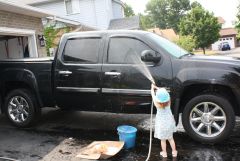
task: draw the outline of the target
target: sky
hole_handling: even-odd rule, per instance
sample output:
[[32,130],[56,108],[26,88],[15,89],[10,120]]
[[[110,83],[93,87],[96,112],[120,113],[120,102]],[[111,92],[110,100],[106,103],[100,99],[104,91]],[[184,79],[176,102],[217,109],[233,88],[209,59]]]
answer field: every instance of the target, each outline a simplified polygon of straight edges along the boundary
[[[215,16],[219,16],[223,17],[226,22],[225,26],[223,27],[230,27],[234,26],[231,24],[236,20],[237,8],[238,4],[240,4],[240,0],[196,0],[197,1],[206,9],[211,12],[213,12]],[[143,13],[145,9],[145,6],[149,0],[122,0],[122,1],[127,3],[127,4],[131,5],[135,13]],[[194,0],[190,0],[190,2],[193,2]]]

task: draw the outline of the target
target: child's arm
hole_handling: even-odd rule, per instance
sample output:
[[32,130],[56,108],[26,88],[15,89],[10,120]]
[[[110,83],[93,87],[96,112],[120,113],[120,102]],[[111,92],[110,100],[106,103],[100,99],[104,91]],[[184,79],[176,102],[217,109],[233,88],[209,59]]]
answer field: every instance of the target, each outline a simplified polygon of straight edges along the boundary
[[155,95],[155,91],[153,83],[151,86],[151,95],[153,99]]
[[154,104],[157,108],[158,104],[156,102],[156,97],[155,99],[156,95],[155,97],[155,91],[158,87],[156,85],[152,84],[151,87],[151,93],[152,99],[154,103]]

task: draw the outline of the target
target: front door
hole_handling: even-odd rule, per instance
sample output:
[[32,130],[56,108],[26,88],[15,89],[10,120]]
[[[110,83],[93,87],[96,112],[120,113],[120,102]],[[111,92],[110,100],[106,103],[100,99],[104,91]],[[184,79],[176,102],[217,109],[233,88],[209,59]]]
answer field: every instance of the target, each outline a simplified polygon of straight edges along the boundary
[[[104,96],[109,96],[106,98],[112,97],[116,98],[115,96],[117,95],[119,99],[117,100],[118,106],[114,106],[112,110],[122,112],[132,113],[141,112],[146,112],[150,111],[149,107],[151,103],[151,98],[150,91],[151,83],[147,77],[147,73],[143,74],[144,69],[140,58],[143,51],[148,50],[154,50],[148,45],[144,42],[136,38],[132,37],[124,37],[118,36],[109,38],[107,57],[103,66],[103,78],[104,82],[102,92]],[[171,77],[171,73],[168,72],[171,71],[171,63],[167,62],[163,63],[162,61],[157,64],[150,63],[146,65],[148,69],[152,75],[155,79],[158,85],[164,85],[164,82],[170,85]],[[110,99],[113,100],[116,104],[116,99]]]
[[77,38],[69,39],[66,43],[62,58],[56,63],[55,76],[56,95],[57,105],[64,108],[76,108],[80,110],[89,110],[102,111],[101,107],[99,105],[101,98],[100,92],[101,88],[101,60],[99,55],[101,55],[103,46],[101,37],[79,37]]

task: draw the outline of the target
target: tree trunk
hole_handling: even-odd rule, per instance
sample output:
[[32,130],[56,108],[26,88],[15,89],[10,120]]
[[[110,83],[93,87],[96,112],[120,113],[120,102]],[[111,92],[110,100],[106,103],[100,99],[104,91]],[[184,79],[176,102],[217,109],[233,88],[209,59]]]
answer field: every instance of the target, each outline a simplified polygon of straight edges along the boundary
[[201,48],[203,49],[204,56],[205,54],[205,48]]

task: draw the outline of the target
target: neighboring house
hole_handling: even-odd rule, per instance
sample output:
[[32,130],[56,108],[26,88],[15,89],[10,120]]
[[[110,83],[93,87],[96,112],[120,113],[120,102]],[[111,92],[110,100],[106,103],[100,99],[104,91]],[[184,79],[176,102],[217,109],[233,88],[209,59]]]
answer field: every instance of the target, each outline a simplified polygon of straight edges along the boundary
[[123,18],[124,16],[124,4],[119,0],[16,0],[14,1],[20,2],[39,8],[49,11],[55,14],[68,19],[80,22],[82,24],[98,29],[108,29],[110,22],[112,19],[116,19]]
[[225,21],[222,17],[218,17],[218,21],[222,26],[222,28],[219,33],[220,35],[220,36],[219,40],[215,42],[215,43],[211,45],[213,51],[214,50],[219,50],[219,48],[221,44],[221,43],[228,42],[229,46],[230,44],[231,49],[236,48],[238,46],[237,43],[237,30],[234,28],[223,28],[224,24],[225,26]]
[[237,30],[234,28],[224,28],[220,30],[220,37],[218,41],[213,44],[212,45],[212,50],[219,50],[219,48],[220,44],[224,42],[228,42],[231,48],[232,49],[237,47]]
[[108,29],[113,30],[122,29],[137,30],[141,29],[140,24],[140,17],[138,16],[134,16],[126,18],[114,19],[110,21],[110,24]]
[[37,57],[41,57],[46,56],[46,51],[44,43],[43,35],[43,31],[42,18],[44,18],[52,15],[46,12],[30,6],[24,5],[20,5],[6,1],[0,0],[0,59],[11,58]]
[[153,29],[148,29],[149,32],[152,32],[157,34],[171,41],[177,41],[179,39],[179,35],[177,35],[173,29],[166,29],[152,28]]
[[69,26],[73,29],[84,30],[92,30],[92,29],[78,22],[62,18],[56,15],[44,10],[27,5],[22,4],[8,0],[0,0],[0,59],[7,58],[16,58],[39,57],[43,57],[48,55],[46,53],[45,40],[43,35],[44,29],[42,21],[43,19],[46,25],[53,23],[61,24],[63,26]]

